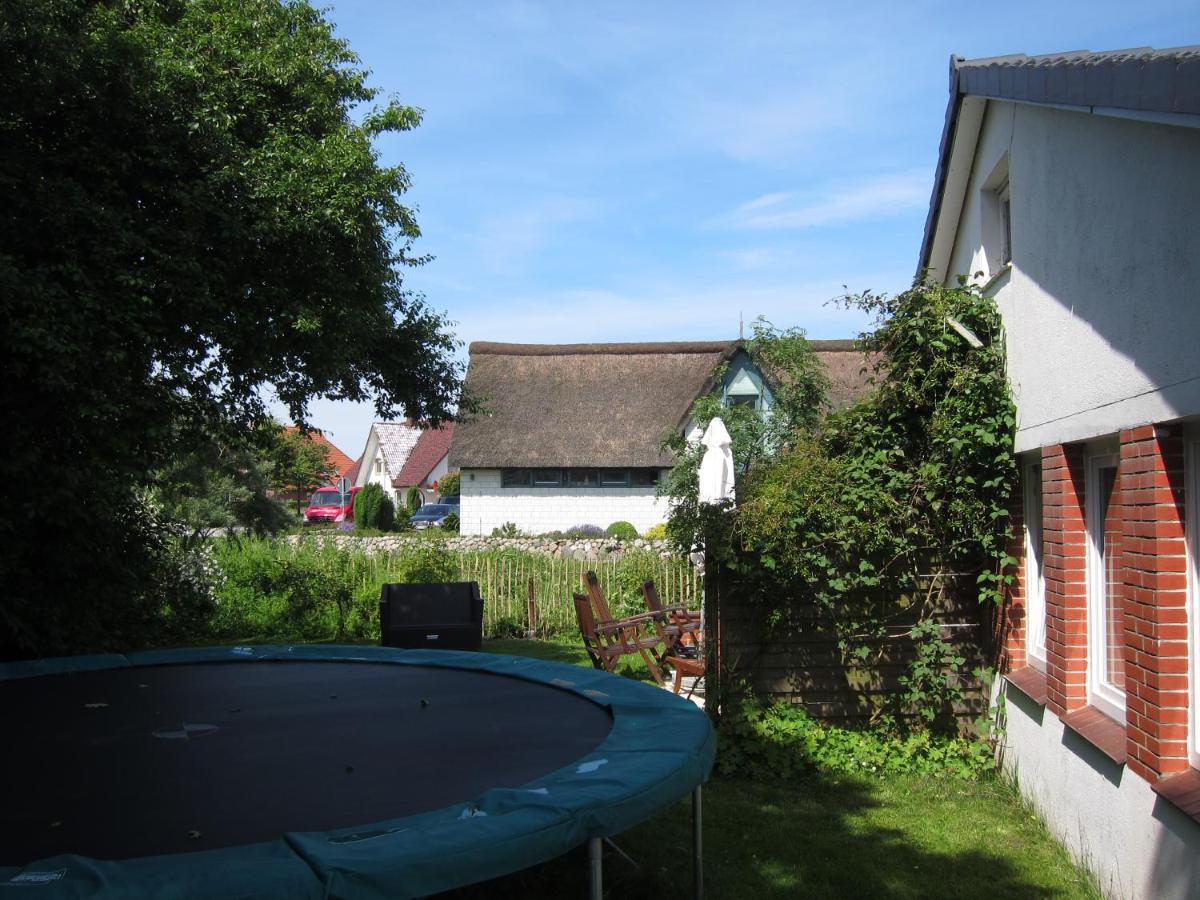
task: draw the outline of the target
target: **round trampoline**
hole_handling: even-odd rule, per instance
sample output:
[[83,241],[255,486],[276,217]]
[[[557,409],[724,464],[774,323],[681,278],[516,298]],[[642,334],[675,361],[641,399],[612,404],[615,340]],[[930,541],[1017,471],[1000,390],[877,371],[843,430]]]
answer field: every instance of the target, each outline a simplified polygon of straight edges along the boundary
[[279,897],[418,897],[517,871],[592,840],[615,835],[685,797],[708,778],[716,741],[705,713],[663,690],[599,672],[537,660],[478,653],[362,647],[294,646],[215,648],[59,659],[0,665],[0,706],[7,722],[0,810],[0,884],[39,884],[38,896]]

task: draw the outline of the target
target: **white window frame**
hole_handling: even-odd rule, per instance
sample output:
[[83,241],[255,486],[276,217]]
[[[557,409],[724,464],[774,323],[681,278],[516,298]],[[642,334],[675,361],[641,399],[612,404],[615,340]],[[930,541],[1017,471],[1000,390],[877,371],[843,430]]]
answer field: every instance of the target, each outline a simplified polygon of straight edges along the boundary
[[1200,495],[1200,436],[1200,432],[1190,428],[1186,450],[1186,515],[1188,591],[1187,609],[1189,642],[1188,654],[1189,704],[1189,727],[1188,754],[1190,766],[1200,769]]
[[1043,673],[1047,670],[1046,645],[1046,615],[1044,561],[1042,543],[1044,539],[1042,504],[1042,476],[1040,452],[1025,461],[1023,468],[1024,574],[1023,580],[1025,599],[1026,627],[1026,652],[1027,664]]
[[1088,454],[1086,461],[1085,514],[1087,542],[1086,600],[1088,643],[1086,688],[1088,703],[1112,718],[1124,724],[1126,712],[1125,693],[1104,680],[1103,675],[1106,669],[1107,629],[1106,574],[1100,548],[1103,541],[1105,512],[1098,501],[1100,494],[1100,473],[1102,469],[1117,468],[1119,477],[1119,454],[1108,451],[1109,445]]

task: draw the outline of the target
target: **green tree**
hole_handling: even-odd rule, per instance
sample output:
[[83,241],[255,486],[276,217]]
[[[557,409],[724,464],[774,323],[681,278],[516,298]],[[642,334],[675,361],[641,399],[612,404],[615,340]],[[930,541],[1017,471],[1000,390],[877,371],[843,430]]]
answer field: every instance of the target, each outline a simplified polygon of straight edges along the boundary
[[278,434],[273,446],[273,486],[277,491],[288,494],[294,494],[297,514],[301,511],[301,505],[317,487],[330,484],[337,475],[337,469],[330,461],[328,447],[313,440],[310,435],[297,430],[278,429]]
[[416,514],[420,509],[423,504],[422,492],[418,486],[414,485],[408,489],[406,494],[405,505],[406,510],[409,516]]
[[264,396],[272,391],[302,423],[312,397],[373,401],[382,420],[403,413],[432,424],[450,417],[461,383],[445,321],[401,285],[419,227],[401,198],[410,181],[402,166],[380,166],[372,139],[413,129],[421,112],[392,100],[378,105],[361,63],[320,12],[301,0],[6,0],[0,13],[0,293],[5,325],[0,334],[5,373],[0,388],[8,431],[0,470],[6,483],[24,486],[0,515],[0,572],[6,595],[0,610],[0,658],[121,647],[149,639],[164,602],[150,586],[160,546],[138,512],[138,489],[171,458],[200,439],[242,434],[266,417]]

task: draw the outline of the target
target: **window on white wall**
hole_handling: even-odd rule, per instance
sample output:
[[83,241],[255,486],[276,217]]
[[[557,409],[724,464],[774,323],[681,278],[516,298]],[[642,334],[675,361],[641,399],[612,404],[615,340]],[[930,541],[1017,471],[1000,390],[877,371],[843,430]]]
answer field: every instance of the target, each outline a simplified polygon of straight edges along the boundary
[[1028,664],[1042,671],[1046,670],[1046,650],[1045,646],[1046,624],[1045,586],[1043,562],[1042,477],[1040,458],[1027,460],[1023,468],[1024,502],[1024,577],[1026,624],[1026,643]]
[[1099,452],[1088,454],[1085,491],[1085,506],[1088,543],[1087,580],[1088,660],[1087,674],[1088,702],[1113,718],[1123,721],[1125,713],[1124,672],[1124,620],[1119,563],[1120,509],[1113,503],[1116,486],[1118,458],[1115,453]]
[[1189,632],[1189,754],[1191,766],[1200,769],[1200,495],[1200,440],[1191,440],[1187,445],[1186,516],[1186,526],[1188,538],[1188,579],[1189,595],[1188,610]]
[[1008,175],[1008,155],[998,161],[982,185],[980,193],[981,227],[982,231],[981,238],[989,278],[996,276],[1012,261],[1012,235],[1011,192]]

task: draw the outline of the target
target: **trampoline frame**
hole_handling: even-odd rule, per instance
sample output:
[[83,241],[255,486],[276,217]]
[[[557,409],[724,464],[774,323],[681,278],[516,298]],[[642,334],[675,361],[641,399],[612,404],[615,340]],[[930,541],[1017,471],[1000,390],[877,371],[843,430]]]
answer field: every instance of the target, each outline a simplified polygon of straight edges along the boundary
[[334,897],[419,897],[505,875],[550,860],[581,844],[588,843],[590,897],[602,897],[602,842],[692,794],[694,897],[702,897],[701,786],[712,770],[716,739],[707,715],[693,704],[659,688],[599,671],[531,658],[460,651],[410,650],[370,646],[271,645],[203,648],[61,658],[0,664],[0,681],[131,667],[228,662],[280,662],[381,663],[486,672],[553,686],[608,708],[614,721],[610,733],[595,749],[568,765],[515,789],[492,789],[470,800],[427,812],[325,832],[283,833],[276,840],[221,849],[123,860],[98,860],[67,854],[0,869],[0,883],[39,883],[39,896],[102,896],[111,891],[177,897],[217,896],[227,894],[271,896],[284,885],[291,896]]

